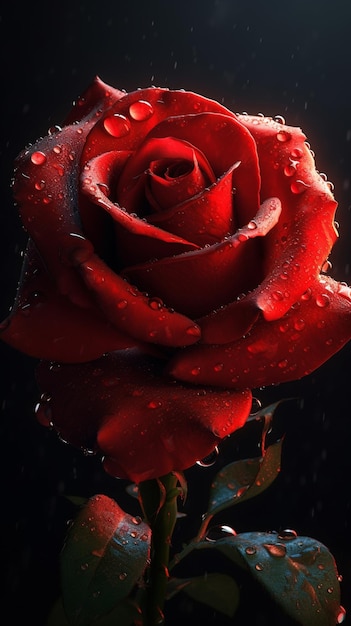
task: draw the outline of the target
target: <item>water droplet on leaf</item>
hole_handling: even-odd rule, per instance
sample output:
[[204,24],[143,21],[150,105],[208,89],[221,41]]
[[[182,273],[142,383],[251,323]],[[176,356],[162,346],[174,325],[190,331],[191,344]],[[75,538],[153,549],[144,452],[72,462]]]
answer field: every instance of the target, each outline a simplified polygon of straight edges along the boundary
[[280,558],[284,557],[286,554],[286,546],[282,544],[264,544],[264,547],[270,555],[275,557]]
[[296,531],[291,529],[285,529],[278,534],[278,539],[286,541],[292,540],[296,538],[298,536]]

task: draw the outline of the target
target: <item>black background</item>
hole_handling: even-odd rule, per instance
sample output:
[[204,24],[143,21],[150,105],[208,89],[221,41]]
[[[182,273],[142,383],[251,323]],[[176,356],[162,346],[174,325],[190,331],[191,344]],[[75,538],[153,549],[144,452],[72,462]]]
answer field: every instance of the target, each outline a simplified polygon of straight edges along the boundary
[[[0,29],[1,57],[1,245],[1,318],[5,317],[15,295],[25,237],[14,205],[10,185],[14,158],[22,148],[62,120],[73,102],[96,75],[114,86],[128,91],[151,85],[188,89],[218,100],[233,110],[284,116],[289,124],[302,126],[315,152],[317,166],[335,185],[341,236],[331,255],[333,278],[350,282],[351,201],[351,66],[350,45],[351,5],[342,0],[277,2],[215,0],[163,2],[157,0],[120,2],[66,2],[54,3],[10,3],[1,13]],[[34,378],[34,361],[1,344],[2,407],[0,441],[3,464],[1,478],[1,534],[5,581],[1,586],[4,610],[9,609],[8,624],[44,624],[47,611],[58,592],[58,557],[72,508],[65,495],[90,496],[100,491],[122,499],[132,513],[137,502],[125,495],[125,485],[104,475],[96,459],[87,458],[65,445],[36,423],[32,410],[38,398]],[[349,344],[316,372],[299,382],[256,391],[263,404],[294,396],[300,400],[283,404],[278,411],[277,430],[286,432],[281,473],[268,492],[226,513],[220,521],[231,524],[238,532],[290,528],[325,543],[335,556],[342,579],[342,603],[351,615],[350,376],[351,348]],[[179,522],[187,540],[195,534],[206,500],[211,473],[234,454],[246,453],[246,444],[240,436],[224,447],[215,468],[207,470],[196,467],[189,471],[188,519]],[[265,621],[258,608],[243,624],[284,623],[281,619]]]

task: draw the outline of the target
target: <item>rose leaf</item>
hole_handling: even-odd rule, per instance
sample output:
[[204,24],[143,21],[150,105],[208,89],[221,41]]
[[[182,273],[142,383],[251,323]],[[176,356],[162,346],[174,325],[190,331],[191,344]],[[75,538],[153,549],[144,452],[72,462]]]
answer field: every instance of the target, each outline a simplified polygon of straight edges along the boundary
[[257,582],[262,585],[275,602],[284,612],[303,626],[329,626],[336,623],[340,614],[340,584],[334,558],[325,546],[312,538],[300,536],[291,531],[285,533],[250,532],[224,538],[214,542],[199,542],[196,548],[215,548],[236,564],[247,569]]
[[61,556],[61,570],[63,601],[65,610],[69,623],[75,626],[88,625],[105,616],[128,596],[133,587],[144,571],[149,557],[151,532],[149,526],[138,517],[134,517],[124,512],[115,501],[103,495],[96,495],[81,509],[70,528]]
[[236,611],[239,603],[239,589],[234,579],[228,575],[217,573],[206,573],[205,575],[196,577],[183,579],[175,578],[170,579],[168,586],[168,600],[180,591],[184,591],[188,596],[194,600],[205,604],[213,609],[226,615],[232,617]]
[[212,516],[221,511],[246,499],[254,497],[269,487],[275,479],[280,471],[281,455],[281,451],[283,439],[280,440],[266,448],[264,455],[260,457],[236,461],[224,467],[216,476],[211,486],[207,516]]

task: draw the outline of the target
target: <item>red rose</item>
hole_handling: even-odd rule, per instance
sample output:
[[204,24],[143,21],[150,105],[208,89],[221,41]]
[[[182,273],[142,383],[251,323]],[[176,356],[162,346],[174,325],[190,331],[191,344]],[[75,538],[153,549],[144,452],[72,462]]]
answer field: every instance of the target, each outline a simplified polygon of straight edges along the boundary
[[[50,416],[61,435],[72,443],[103,452],[107,470],[137,480],[188,467],[212,450],[220,438],[241,426],[248,415],[251,395],[247,389],[300,378],[318,367],[347,342],[351,335],[351,301],[349,288],[321,274],[337,235],[334,223],[336,204],[329,185],[318,172],[302,131],[268,118],[234,114],[220,104],[191,92],[150,88],[126,94],[96,80],[74,106],[62,129],[56,127],[17,158],[14,191],[23,222],[30,236],[22,277],[13,311],[3,325],[2,338],[14,347],[41,359],[67,364],[55,369],[43,362],[38,377],[43,391],[51,393]],[[146,406],[156,402],[157,418]],[[104,385],[112,377],[114,385]]]

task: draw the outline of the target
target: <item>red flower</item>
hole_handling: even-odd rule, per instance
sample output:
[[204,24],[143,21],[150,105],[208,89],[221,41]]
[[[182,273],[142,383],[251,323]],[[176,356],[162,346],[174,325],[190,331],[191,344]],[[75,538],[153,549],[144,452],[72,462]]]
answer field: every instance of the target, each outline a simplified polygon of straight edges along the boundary
[[[3,325],[2,339],[16,348],[41,359],[65,363],[60,373],[40,372],[40,385],[52,393],[53,423],[72,443],[104,451],[107,469],[136,479],[187,467],[214,447],[228,418],[221,404],[228,401],[227,388],[238,412],[225,435],[243,424],[249,411],[250,388],[297,379],[317,368],[348,341],[351,335],[351,301],[349,288],[320,273],[338,235],[333,222],[337,204],[327,182],[316,171],[314,161],[302,131],[268,118],[236,115],[214,101],[190,92],[151,88],[125,94],[96,79],[83,97],[78,100],[62,129],[56,127],[17,158],[14,191],[23,222],[30,236],[21,282],[13,310]],[[142,400],[133,400],[133,388],[141,388],[165,407],[159,410],[159,430]],[[120,381],[107,400],[94,376],[97,367],[104,369],[101,380],[113,370]],[[198,384],[210,387],[213,405],[200,401]],[[174,453],[164,442],[176,440]],[[192,383],[193,387],[174,385],[174,381]],[[129,451],[140,449],[133,462]],[[139,355],[132,368],[129,358]],[[200,437],[196,428],[208,430]],[[103,357],[99,362],[77,366]]]

